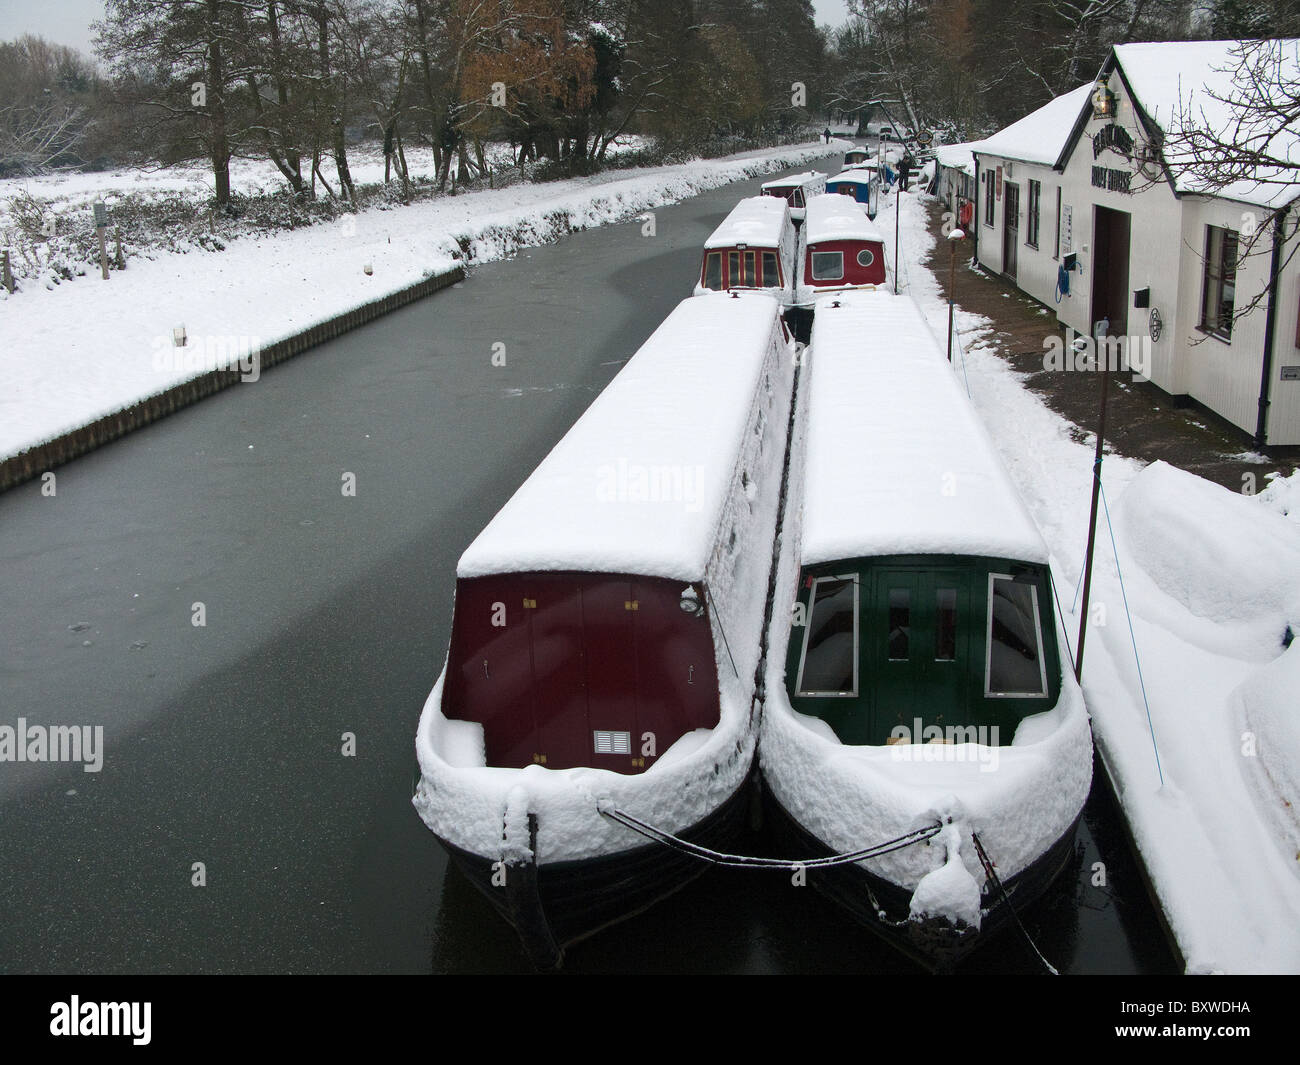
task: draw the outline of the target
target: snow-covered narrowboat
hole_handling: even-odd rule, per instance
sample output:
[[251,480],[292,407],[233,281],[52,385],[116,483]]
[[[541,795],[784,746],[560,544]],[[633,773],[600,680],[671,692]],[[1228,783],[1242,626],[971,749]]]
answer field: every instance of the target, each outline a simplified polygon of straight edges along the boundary
[[871,288],[886,284],[887,276],[884,236],[857,204],[849,203],[843,195],[823,194],[809,199],[796,296],[797,305],[811,308],[817,297],[822,294],[856,288]]
[[846,151],[844,157],[843,168],[847,169],[874,164],[874,153],[865,147],[855,146]]
[[847,292],[819,299],[800,387],[783,533],[767,668],[760,759],[769,817],[785,854],[826,858],[901,840],[900,847],[878,857],[807,871],[807,881],[931,969],[947,969],[1006,923],[1012,912],[1031,904],[1072,859],[1076,827],[1091,783],[1091,737],[1082,695],[1062,650],[1046,546],[915,302],[883,290]]
[[759,196],[741,199],[704,244],[700,279],[694,290],[697,295],[710,292],[759,289],[768,291],[779,298],[785,307],[793,303],[799,241],[787,201],[779,197]]
[[874,219],[878,213],[879,179],[874,170],[863,169],[859,168],[841,173],[827,180],[826,193],[849,198],[860,204],[868,217]]
[[804,221],[807,200],[825,191],[826,174],[816,171],[811,171],[766,182],[761,187],[761,195],[784,199],[789,206],[792,220],[797,227]]
[[458,563],[452,634],[446,664],[422,711],[416,745],[421,774],[413,804],[471,882],[515,928],[537,967],[558,967],[567,946],[676,892],[708,866],[645,839],[601,812],[620,811],[706,847],[733,845],[748,816],[757,729],[756,684],[770,609],[769,595],[795,360],[778,301],[766,293],[688,298],[673,311],[466,550]]

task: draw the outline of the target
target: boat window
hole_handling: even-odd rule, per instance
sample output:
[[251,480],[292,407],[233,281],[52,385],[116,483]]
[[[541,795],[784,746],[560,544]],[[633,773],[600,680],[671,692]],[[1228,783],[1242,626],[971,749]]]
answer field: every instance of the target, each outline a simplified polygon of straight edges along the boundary
[[888,645],[888,660],[893,661],[906,661],[909,657],[910,631],[910,590],[906,588],[890,588],[889,593]]
[[711,252],[706,257],[704,279],[704,286],[709,289],[717,291],[722,289],[722,262],[721,253]]
[[837,251],[833,252],[815,252],[811,253],[812,273],[813,280],[839,280],[843,278],[843,252]]
[[764,252],[762,255],[763,287],[780,287],[779,271],[777,265],[777,258],[775,252]]
[[738,287],[742,284],[740,276],[740,253],[732,251],[728,255],[728,287]]
[[990,574],[985,695],[992,697],[1038,697],[1048,694],[1036,587],[1031,583],[1015,580],[1010,575]]
[[805,627],[803,652],[800,665],[797,687],[800,695],[853,696],[857,694],[857,654],[858,585],[856,575],[817,578],[812,585],[810,617]]
[[953,661],[956,657],[956,613],[957,591],[953,588],[938,588],[936,592],[936,628],[935,661]]
[[797,208],[801,208],[805,207],[805,202],[803,192],[801,189],[795,189],[792,194],[791,201],[792,205]]
[[874,253],[869,249],[862,249],[856,256],[857,264],[863,267],[870,267],[874,262]]

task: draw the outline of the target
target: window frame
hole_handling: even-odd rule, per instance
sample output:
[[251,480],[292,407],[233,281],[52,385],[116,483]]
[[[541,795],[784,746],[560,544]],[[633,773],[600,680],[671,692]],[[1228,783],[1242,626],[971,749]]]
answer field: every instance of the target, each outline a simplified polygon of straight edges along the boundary
[[[875,256],[873,251],[869,248],[862,248],[857,253],[855,257],[855,261],[857,265],[865,269],[873,266],[875,261]],[[868,261],[864,263],[862,260],[863,255],[867,256]]]
[[[704,264],[702,273],[701,286],[711,291],[721,291],[725,290],[723,266],[724,267],[722,251],[706,251]],[[717,261],[717,287],[715,288],[709,284],[710,269],[709,271],[710,261]]]
[[[1046,654],[1041,612],[1038,600],[1038,586],[1036,582],[1017,581],[1013,574],[990,571],[988,575],[985,638],[984,699],[1042,699],[1050,697],[1051,690],[1046,673]],[[991,690],[991,663],[993,643],[993,629],[994,588],[996,580],[1004,580],[1029,588],[1032,596],[1040,687],[1038,692],[996,692]]]
[[1041,196],[1041,180],[1027,179],[1027,187],[1026,246],[1037,250],[1039,246],[1040,230]]
[[[811,280],[815,282],[830,281],[842,281],[845,277],[845,259],[843,250],[816,251],[809,249],[809,260]],[[816,264],[819,256],[834,256],[838,258],[838,273],[834,276],[819,274]]]
[[986,170],[983,174],[985,182],[984,196],[985,216],[983,220],[985,226],[991,229],[995,228],[996,199],[995,192],[994,174]]
[[1056,214],[1055,251],[1053,257],[1054,260],[1059,260],[1061,253],[1062,206],[1062,187],[1058,185],[1056,188]]
[[[1233,315],[1229,315],[1226,324],[1220,320],[1223,307],[1223,288],[1228,275],[1225,269],[1226,251],[1229,236],[1235,251],[1235,260],[1232,265],[1230,278],[1233,289],[1233,312],[1236,307],[1235,293],[1237,273],[1240,263],[1240,236],[1237,231],[1224,227],[1207,224],[1203,265],[1201,310],[1197,329],[1231,344]],[[1212,258],[1212,246],[1216,232],[1220,235],[1218,255]],[[1216,293],[1214,318],[1210,317],[1210,297],[1212,288]]]
[[[859,698],[861,687],[860,651],[861,627],[860,581],[858,572],[854,571],[847,574],[827,574],[813,577],[807,600],[807,616],[805,620],[795,687],[795,696],[799,698]],[[803,686],[806,658],[816,603],[817,586],[822,581],[851,581],[853,586],[853,650],[852,654],[853,674],[853,687],[851,691],[806,691]]]

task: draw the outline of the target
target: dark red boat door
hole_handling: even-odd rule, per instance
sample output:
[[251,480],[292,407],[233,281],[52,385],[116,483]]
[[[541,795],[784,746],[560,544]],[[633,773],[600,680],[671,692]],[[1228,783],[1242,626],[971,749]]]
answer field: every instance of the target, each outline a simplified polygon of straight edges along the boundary
[[[638,598],[634,624],[636,632],[636,659],[637,719],[642,731],[635,737],[634,754],[641,756],[644,749],[654,752],[644,758],[647,767],[682,735],[695,729],[716,727],[719,717],[717,678],[708,618],[702,612],[697,618],[684,614],[680,605],[682,589],[667,582],[639,582],[633,586]],[[647,746],[646,733],[653,733]]]
[[638,606],[632,581],[617,579],[596,579],[587,584],[583,597],[588,703],[588,725],[584,731],[585,749],[583,757],[574,763],[626,772],[633,767],[633,758],[639,756],[636,704],[636,638],[634,620]]
[[533,684],[533,715],[536,727],[536,738],[538,761],[549,766],[564,767],[586,764],[589,750],[583,631],[583,591],[577,580],[548,578],[525,582],[524,612],[528,619],[530,636],[530,662]]

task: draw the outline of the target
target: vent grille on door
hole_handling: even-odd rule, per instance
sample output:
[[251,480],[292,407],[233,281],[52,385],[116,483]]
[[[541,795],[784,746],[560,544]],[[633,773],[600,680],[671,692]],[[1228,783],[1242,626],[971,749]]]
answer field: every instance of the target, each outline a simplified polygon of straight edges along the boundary
[[630,732],[624,731],[616,731],[594,730],[594,748],[596,754],[631,754],[631,739]]

